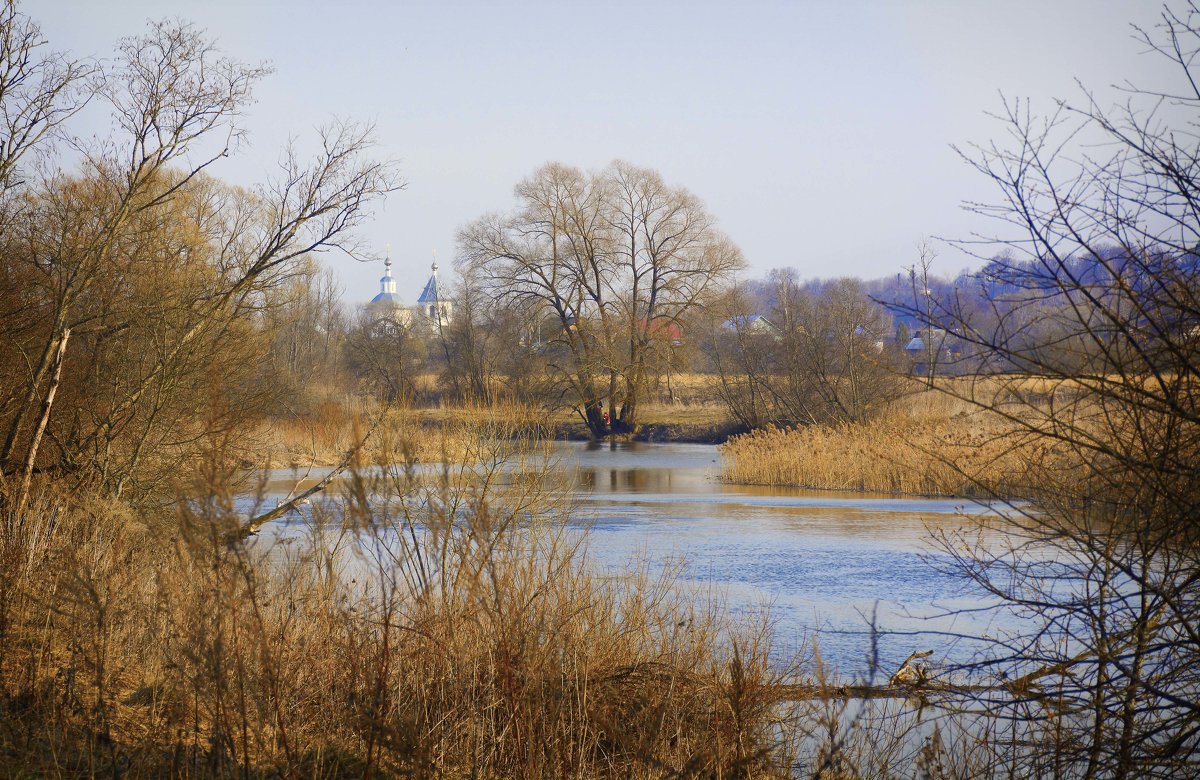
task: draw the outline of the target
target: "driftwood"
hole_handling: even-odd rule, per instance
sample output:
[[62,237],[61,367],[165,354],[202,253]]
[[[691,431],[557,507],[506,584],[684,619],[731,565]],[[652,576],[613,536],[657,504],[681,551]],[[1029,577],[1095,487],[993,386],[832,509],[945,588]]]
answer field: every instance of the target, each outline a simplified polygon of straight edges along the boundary
[[868,699],[891,698],[911,698],[931,694],[943,693],[948,694],[973,692],[986,689],[988,686],[968,685],[955,685],[931,680],[919,685],[879,685],[859,684],[825,685],[810,683],[784,684],[775,686],[772,692],[775,701],[799,701],[825,699]]
[[345,453],[344,459],[312,487],[296,496],[279,504],[272,510],[248,519],[226,539],[230,544],[243,541],[256,533],[265,525],[302,505],[309,503],[312,496],[322,491],[336,478],[347,470],[355,461],[358,455],[378,426],[382,418],[381,414],[370,426],[365,435]]
[[913,686],[922,685],[927,682],[929,675],[927,667],[919,660],[929,657],[934,652],[931,650],[920,652],[913,652],[900,666],[889,680],[889,685]]
[[920,660],[932,655],[932,650],[911,653],[884,685],[858,684],[829,685],[810,682],[782,684],[773,687],[774,700],[779,701],[796,701],[830,699],[914,698],[922,700],[929,694],[965,695],[986,692],[1003,692],[1012,697],[1034,701],[1044,699],[1047,695],[1038,687],[1038,680],[1046,676],[1066,674],[1074,664],[1094,655],[1090,650],[1056,664],[1044,666],[1012,680],[1001,680],[991,684],[955,684],[932,678],[928,669]]
[[855,684],[825,685],[806,683],[778,685],[775,692],[777,701],[796,701],[818,699],[833,699],[906,698],[919,697],[931,693],[963,693],[980,690],[981,686],[954,685],[931,679],[928,669],[920,660],[932,656],[932,650],[911,653],[891,677],[886,685]]

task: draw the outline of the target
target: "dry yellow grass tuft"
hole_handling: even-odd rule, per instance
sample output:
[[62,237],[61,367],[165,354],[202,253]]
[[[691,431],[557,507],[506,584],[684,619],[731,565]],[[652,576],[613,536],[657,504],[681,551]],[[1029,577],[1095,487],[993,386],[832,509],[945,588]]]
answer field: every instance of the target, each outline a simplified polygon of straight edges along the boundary
[[493,404],[469,404],[417,409],[405,406],[379,407],[351,399],[327,399],[306,415],[280,418],[265,422],[253,437],[259,454],[256,466],[268,461],[277,466],[326,466],[338,463],[365,438],[362,459],[376,462],[389,453],[424,463],[459,460],[481,435],[495,435],[501,427],[510,435],[522,434],[545,435],[549,423],[544,413],[528,405],[515,402],[499,401]]
[[[769,632],[765,626],[736,629],[712,606],[676,591],[671,577],[636,569],[624,577],[596,577],[586,562],[585,540],[553,520],[564,510],[539,469],[548,468],[535,443],[505,435],[511,417],[493,426],[461,423],[489,434],[466,440],[459,460],[445,458],[448,443],[417,446],[383,434],[375,447],[397,446],[370,469],[355,470],[344,482],[341,501],[317,504],[306,534],[229,543],[241,518],[215,466],[174,514],[136,513],[113,501],[64,496],[46,484],[31,507],[0,513],[0,775],[246,776],[567,777],[785,776],[795,757],[777,729],[779,674],[767,664]],[[413,469],[411,455],[426,446],[442,450],[441,470]]]
[[1043,438],[1021,433],[996,414],[973,409],[966,403],[940,394],[923,392],[895,404],[880,417],[869,422],[789,429],[768,428],[733,438],[722,447],[724,479],[734,483],[900,494],[983,498],[1024,496],[1032,472],[1047,467],[1054,457]]

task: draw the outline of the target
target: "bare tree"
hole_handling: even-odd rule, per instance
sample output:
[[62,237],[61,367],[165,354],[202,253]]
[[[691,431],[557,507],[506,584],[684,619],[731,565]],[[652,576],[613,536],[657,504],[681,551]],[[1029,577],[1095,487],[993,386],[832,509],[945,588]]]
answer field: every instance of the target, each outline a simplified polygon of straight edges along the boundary
[[448,356],[447,369],[453,376],[452,386],[458,389],[463,400],[492,403],[501,391],[516,399],[529,403],[554,402],[544,391],[540,378],[545,372],[542,358],[543,334],[539,314],[524,311],[519,304],[494,299],[485,291],[469,268],[462,268],[461,283],[455,292],[454,318],[443,330]]
[[900,394],[895,351],[886,344],[892,327],[888,313],[869,298],[856,279],[801,283],[793,269],[772,271],[768,281],[769,301],[751,302],[745,297],[731,309],[731,315],[711,332],[710,361],[720,379],[720,395],[736,418],[749,428],[768,424],[803,425],[863,421]]
[[[228,187],[206,175],[210,167],[234,151],[243,133],[237,120],[251,98],[252,85],[267,72],[223,57],[205,35],[183,22],[152,23],[147,34],[122,41],[116,67],[105,75],[99,92],[113,109],[114,136],[88,148],[78,173],[49,175],[35,184],[22,184],[23,216],[6,235],[5,276],[17,286],[21,315],[4,323],[10,362],[20,368],[7,375],[0,399],[0,465],[6,473],[37,459],[42,430],[57,446],[55,469],[82,473],[119,493],[168,427],[163,412],[171,390],[197,386],[197,377],[217,366],[252,366],[254,361],[217,359],[217,344],[249,346],[258,338],[244,329],[274,299],[269,291],[304,273],[306,256],[326,250],[354,252],[352,233],[372,200],[399,186],[391,165],[368,159],[372,128],[343,121],[321,130],[319,149],[308,161],[295,149],[286,150],[276,179],[254,192]],[[79,400],[57,423],[43,424],[54,397],[58,405]],[[202,439],[192,430],[178,435],[193,445]],[[62,348],[70,332],[72,349]]]
[[721,285],[744,265],[740,250],[716,229],[714,221],[694,195],[685,189],[668,187],[657,172],[617,161],[604,174],[612,181],[607,190],[611,201],[609,220],[614,233],[613,249],[617,263],[619,310],[628,334],[621,367],[623,383],[619,407],[615,405],[615,394],[610,394],[610,415],[618,431],[636,429],[638,407],[648,380],[648,364],[655,344],[677,332],[682,337],[681,326],[688,312],[708,302]]
[[168,176],[168,166],[190,151],[201,138],[216,129],[227,128],[229,142],[237,135],[231,118],[250,99],[250,87],[262,72],[219,57],[211,45],[187,25],[155,25],[147,36],[122,41],[120,66],[106,81],[102,91],[113,106],[117,125],[127,136],[127,144],[118,152],[115,147],[99,150],[88,158],[88,177],[93,183],[93,219],[79,220],[70,254],[31,258],[39,270],[52,277],[46,289],[52,289],[55,300],[49,313],[51,320],[26,384],[22,399],[8,424],[0,451],[0,467],[7,469],[20,445],[37,398],[50,395],[55,385],[45,389],[57,354],[68,330],[74,325],[76,307],[115,252],[123,229],[135,215],[163,204],[197,174],[227,152],[230,144],[190,165],[185,176]]
[[0,199],[23,182],[17,171],[22,160],[42,146],[46,138],[86,104],[91,95],[88,80],[97,71],[93,65],[72,59],[63,54],[44,50],[47,45],[37,24],[18,10],[16,0],[4,0],[0,10],[0,115],[3,126],[0,136]]
[[695,197],[681,189],[667,187],[655,172],[618,162],[593,175],[553,162],[516,186],[518,208],[512,216],[489,215],[460,230],[460,263],[494,299],[506,300],[532,315],[555,323],[547,340],[548,366],[593,436],[636,429],[638,404],[646,384],[647,356],[656,335],[664,328],[677,328],[683,315],[709,297],[741,264],[740,252],[720,233]]
[[550,368],[590,430],[597,436],[608,432],[603,416],[603,398],[616,390],[619,376],[612,359],[614,305],[610,288],[613,277],[613,261],[605,217],[605,200],[599,185],[580,170],[551,163],[517,185],[518,211],[510,216],[489,215],[459,231],[461,262],[476,274],[483,288],[494,298],[506,300],[537,317],[548,317],[556,330],[546,341],[551,351]]
[[981,696],[982,713],[1018,724],[1031,771],[1083,777],[1179,777],[1200,772],[1200,479],[1200,254],[1200,139],[1195,122],[1200,103],[1195,57],[1200,48],[1200,9],[1191,3],[1180,13],[1166,9],[1157,31],[1137,31],[1141,42],[1179,68],[1176,87],[1123,87],[1122,102],[1109,109],[1090,91],[1041,119],[1023,102],[1007,103],[1002,117],[1007,140],[963,151],[963,156],[998,187],[999,203],[971,205],[1002,225],[988,249],[1005,248],[977,278],[986,306],[969,308],[955,299],[933,307],[907,306],[925,327],[939,326],[971,347],[973,380],[941,388],[992,411],[1012,424],[1015,438],[1054,445],[1006,490],[1034,501],[1010,507],[1006,522],[1017,541],[1010,549],[951,542],[963,571],[1022,617],[1031,628],[1000,638],[985,666],[1003,673],[1001,692]]
[[350,371],[362,382],[365,388],[385,401],[410,400],[417,394],[415,380],[426,358],[426,345],[410,328],[408,323],[398,321],[392,317],[365,309],[357,313],[347,338],[346,357]]
[[347,317],[341,302],[342,289],[331,269],[321,267],[313,260],[298,264],[298,275],[274,289],[268,289],[264,298],[262,325],[269,339],[272,371],[282,386],[289,388],[289,395],[305,400],[312,390],[336,385],[341,375],[344,342],[348,327]]
[[930,285],[930,269],[937,254],[927,242],[922,242],[918,249],[919,256],[917,262],[907,268],[912,296],[912,306],[920,321],[925,322],[926,326],[923,332],[919,332],[917,337],[922,341],[922,351],[924,355],[924,371],[927,387],[933,388],[942,342],[944,336],[935,325],[936,319],[933,313],[933,297]]
[[778,408],[777,421],[793,424],[807,424],[864,420],[899,394],[892,353],[885,348],[884,335],[891,330],[886,313],[869,299],[856,279],[841,279],[820,285],[800,286],[791,272],[774,273],[775,303],[771,311],[771,320],[779,335],[775,368],[768,388]]
[[747,429],[759,428],[771,422],[771,403],[768,385],[773,369],[773,355],[777,348],[778,330],[766,319],[753,313],[756,307],[745,290],[738,286],[727,292],[722,298],[705,308],[702,327],[703,341],[702,351],[709,369],[716,375],[715,396],[729,411],[738,424]]

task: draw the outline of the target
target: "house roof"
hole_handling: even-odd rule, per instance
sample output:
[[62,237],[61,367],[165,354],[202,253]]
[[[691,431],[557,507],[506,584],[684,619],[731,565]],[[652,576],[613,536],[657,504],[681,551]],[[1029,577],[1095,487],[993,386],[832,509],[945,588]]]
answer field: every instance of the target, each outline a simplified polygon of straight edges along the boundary
[[657,317],[649,322],[649,326],[647,328],[645,318],[639,318],[636,324],[639,329],[644,329],[650,337],[665,338],[674,341],[678,341],[682,340],[682,329],[678,323],[666,317]]
[[728,330],[748,329],[755,330],[774,330],[775,326],[767,318],[760,314],[751,314],[749,315],[736,315],[725,321],[722,326]]

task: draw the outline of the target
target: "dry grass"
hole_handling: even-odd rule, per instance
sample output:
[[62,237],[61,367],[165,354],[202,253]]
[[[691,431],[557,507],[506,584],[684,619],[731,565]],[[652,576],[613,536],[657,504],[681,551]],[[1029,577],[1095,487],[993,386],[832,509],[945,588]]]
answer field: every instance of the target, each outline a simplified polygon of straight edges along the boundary
[[[348,474],[339,497],[313,506],[311,520],[286,533],[233,542],[249,508],[235,510],[228,479],[215,465],[186,490],[191,499],[168,513],[134,509],[109,499],[63,494],[44,483],[29,508],[0,510],[0,776],[258,777],[585,778],[722,778],[911,776],[930,764],[963,766],[962,776],[984,775],[1004,753],[930,736],[922,702],[847,704],[834,680],[806,679],[770,663],[770,623],[733,623],[718,606],[635,563],[625,576],[598,576],[587,563],[586,538],[558,522],[571,508],[555,487],[542,444],[526,437],[516,414],[486,416],[481,412],[446,421],[418,443],[404,436],[432,431],[420,425],[382,424],[372,440],[380,462]],[[441,470],[418,469],[415,452],[440,451]],[[814,701],[785,701],[783,691],[798,687],[825,692]]]
[[920,393],[904,398],[871,422],[782,430],[773,427],[733,438],[720,449],[724,459],[723,478],[735,483],[932,496],[991,497],[1025,495],[1031,472],[1048,467],[1054,457],[1045,439],[1018,432],[1000,417],[939,393]]
[[403,406],[383,408],[352,399],[330,399],[318,404],[311,413],[266,421],[254,435],[258,455],[250,461],[255,467],[265,465],[296,467],[333,465],[340,462],[350,450],[362,444],[362,458],[369,461],[381,461],[393,455],[423,463],[436,463],[448,458],[457,462],[472,448],[481,433],[501,421],[516,433],[543,435],[554,422],[542,412],[527,405],[513,402],[501,402],[491,405],[472,404],[419,409]]
[[431,478],[407,463],[351,475],[341,500],[318,506],[306,537],[229,544],[239,522],[222,475],[213,470],[191,488],[194,498],[171,516],[139,514],[108,500],[63,497],[46,484],[33,507],[4,516],[0,576],[0,774],[182,776],[641,777],[785,777],[792,760],[771,694],[780,674],[768,666],[769,635],[765,627],[734,629],[715,609],[677,594],[670,578],[636,570],[626,577],[601,579],[590,573],[582,541],[553,521],[565,508],[547,485],[540,457],[513,463],[513,432],[500,426],[475,439],[458,460]]
[[[266,465],[291,467],[328,466],[338,463],[372,425],[376,431],[363,449],[366,459],[379,460],[387,447],[378,442],[405,442],[410,449],[407,454],[424,463],[440,462],[444,453],[457,460],[468,448],[480,430],[501,420],[519,432],[551,437],[572,438],[586,437],[588,431],[576,413],[566,408],[548,410],[516,401],[502,399],[492,404],[445,404],[421,408],[399,406],[383,409],[364,404],[359,400],[329,396],[305,414],[266,421],[242,442],[253,454],[244,461],[256,467]],[[656,392],[640,408],[642,430],[655,439],[703,441],[721,440],[733,424],[725,407],[706,396],[712,378],[687,375],[685,392],[678,393],[674,401]]]

